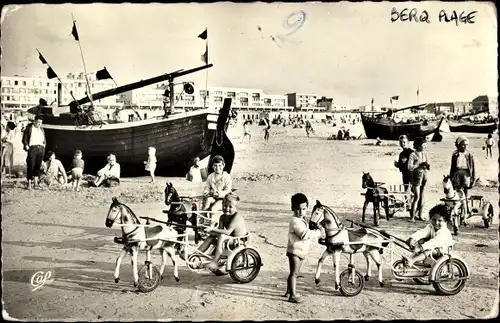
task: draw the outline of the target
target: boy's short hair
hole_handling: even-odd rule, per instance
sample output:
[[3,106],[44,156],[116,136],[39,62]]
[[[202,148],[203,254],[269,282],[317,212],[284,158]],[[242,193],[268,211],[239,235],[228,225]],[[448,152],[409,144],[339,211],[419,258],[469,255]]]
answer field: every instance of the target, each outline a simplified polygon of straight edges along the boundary
[[82,151],[80,150],[76,150],[74,154],[75,156],[78,155],[82,155]]
[[408,140],[408,139],[407,135],[401,135],[399,138],[399,140],[403,140],[404,139]]
[[239,195],[238,197],[237,195],[233,193],[229,193],[223,198],[223,202],[231,201],[235,201],[236,202],[240,201]]
[[449,210],[447,205],[445,204],[437,204],[439,205],[435,205],[429,212],[429,214],[430,220],[434,214],[440,215],[446,222],[449,222],[450,221]]
[[48,151],[47,154],[48,159],[49,158],[53,155],[55,155],[55,152],[51,151]]
[[40,115],[36,115],[34,119],[36,122],[36,120],[40,120],[43,121],[43,117]]
[[216,155],[212,160],[212,162],[213,164],[218,163],[224,163],[225,165],[225,161],[224,158],[220,155]]
[[306,196],[302,193],[295,193],[291,198],[291,206],[292,210],[293,210],[297,209],[300,204],[305,203],[308,205],[308,200]]
[[414,141],[413,145],[414,149],[416,149],[421,146],[426,142],[426,139],[423,137],[417,137]]

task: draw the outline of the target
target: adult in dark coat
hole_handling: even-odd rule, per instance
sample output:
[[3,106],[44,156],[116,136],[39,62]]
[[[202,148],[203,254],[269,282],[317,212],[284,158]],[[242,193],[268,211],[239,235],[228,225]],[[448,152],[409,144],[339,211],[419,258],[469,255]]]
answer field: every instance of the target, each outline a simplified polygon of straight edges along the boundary
[[33,123],[29,124],[24,131],[22,141],[24,149],[28,153],[26,161],[27,165],[27,171],[28,189],[32,189],[33,181],[35,186],[38,186],[38,180],[41,173],[41,166],[44,158],[46,141],[44,131],[42,127],[42,116],[37,115]]

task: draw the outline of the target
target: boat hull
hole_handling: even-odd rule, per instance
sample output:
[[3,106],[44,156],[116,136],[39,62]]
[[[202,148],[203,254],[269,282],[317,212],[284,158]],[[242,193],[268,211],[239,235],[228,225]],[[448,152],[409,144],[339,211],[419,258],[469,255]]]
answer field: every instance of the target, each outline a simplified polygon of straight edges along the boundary
[[215,136],[215,131],[208,128],[208,111],[196,111],[178,115],[172,115],[167,118],[149,119],[135,122],[81,127],[44,124],[47,145],[45,151],[54,151],[68,171],[70,167],[74,152],[77,148],[82,151],[85,164],[84,173],[89,174],[94,174],[107,164],[106,157],[111,153],[115,154],[120,165],[122,176],[144,176],[149,174],[145,170],[145,162],[148,158],[148,146],[156,147],[157,167],[155,174],[163,176],[184,176],[189,169],[190,164],[195,157],[202,159],[210,155],[212,142]]
[[498,125],[494,122],[482,124],[475,124],[468,122],[463,122],[465,123],[458,122],[448,121],[448,124],[451,132],[479,133],[486,134],[492,133],[497,129]]
[[361,116],[362,123],[365,131],[366,137],[370,139],[374,139],[379,138],[385,140],[398,140],[401,135],[407,135],[410,141],[412,141],[417,137],[422,137],[438,132],[443,119],[429,122],[427,125],[423,125],[423,122],[419,122],[407,124],[399,124],[389,119],[379,119],[366,115],[362,113]]

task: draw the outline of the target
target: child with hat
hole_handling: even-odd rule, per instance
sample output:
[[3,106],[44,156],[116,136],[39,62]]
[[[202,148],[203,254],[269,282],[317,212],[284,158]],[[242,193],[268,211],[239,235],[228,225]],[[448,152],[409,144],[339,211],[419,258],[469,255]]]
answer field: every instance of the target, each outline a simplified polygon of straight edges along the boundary
[[[466,196],[469,188],[470,190],[474,184],[475,178],[475,165],[473,156],[468,150],[468,139],[464,136],[460,135],[456,140],[455,144],[457,149],[452,155],[451,161],[450,176],[452,180],[455,191],[456,190],[462,189]],[[466,210],[468,210],[468,206],[466,204]]]

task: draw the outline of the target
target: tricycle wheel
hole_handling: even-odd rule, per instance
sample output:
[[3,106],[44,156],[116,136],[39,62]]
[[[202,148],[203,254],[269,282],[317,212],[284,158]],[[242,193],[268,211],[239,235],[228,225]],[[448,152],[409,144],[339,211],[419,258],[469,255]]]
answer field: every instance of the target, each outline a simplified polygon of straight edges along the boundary
[[364,279],[362,275],[359,271],[355,270],[353,276],[353,269],[345,269],[340,275],[340,291],[342,295],[351,297],[359,294],[363,290],[364,286]]
[[[155,265],[150,264],[144,266],[139,270],[138,275],[139,279],[138,280],[138,286],[141,291],[145,293],[150,292],[157,288],[160,283],[161,277],[159,268]],[[151,269],[151,272],[148,270]]]
[[261,258],[258,252],[252,249],[242,249],[236,254],[232,260],[230,269],[229,274],[233,281],[240,283],[248,283],[252,281],[256,278],[260,271],[262,264]]
[[494,210],[492,204],[488,202],[486,207],[484,207],[483,221],[485,226],[485,228],[489,228],[490,224],[492,223]]
[[433,286],[437,292],[443,295],[449,296],[458,294],[465,286],[468,274],[467,266],[460,260],[452,257],[452,259],[442,262],[436,270],[436,274],[435,281],[432,282]]

